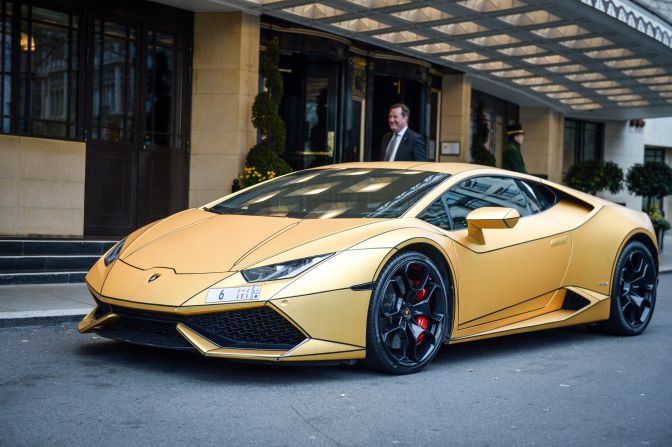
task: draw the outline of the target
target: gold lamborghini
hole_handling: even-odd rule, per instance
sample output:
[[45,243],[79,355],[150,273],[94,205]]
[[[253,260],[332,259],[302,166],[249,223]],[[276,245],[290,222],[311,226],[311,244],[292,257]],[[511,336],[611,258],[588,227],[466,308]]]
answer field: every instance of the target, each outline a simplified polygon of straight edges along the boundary
[[197,351],[206,356],[253,361],[361,361],[373,368],[392,373],[413,373],[432,361],[441,345],[583,323],[623,336],[643,333],[653,315],[658,277],[658,252],[654,230],[647,215],[539,178],[476,165],[403,162],[334,165],[292,173],[232,194],[200,208],[189,209],[139,229],[115,245],[92,268],[85,279],[97,305],[79,324],[79,331],[139,344]]

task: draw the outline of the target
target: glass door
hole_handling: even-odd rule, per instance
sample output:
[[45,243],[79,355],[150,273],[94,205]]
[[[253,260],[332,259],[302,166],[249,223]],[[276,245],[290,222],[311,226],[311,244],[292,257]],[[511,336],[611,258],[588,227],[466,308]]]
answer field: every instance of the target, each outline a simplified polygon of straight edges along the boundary
[[162,218],[187,206],[188,170],[186,133],[187,125],[184,88],[185,41],[174,35],[97,18],[93,20],[90,35],[90,62],[88,66],[88,106],[85,209],[85,234],[89,236],[119,236],[152,221]]

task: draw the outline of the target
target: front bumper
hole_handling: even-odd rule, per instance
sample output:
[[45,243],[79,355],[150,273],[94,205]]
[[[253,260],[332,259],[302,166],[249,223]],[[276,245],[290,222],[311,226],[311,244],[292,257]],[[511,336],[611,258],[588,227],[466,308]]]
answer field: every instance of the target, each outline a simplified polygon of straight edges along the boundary
[[[323,325],[323,331],[319,330],[320,321],[325,319],[332,309],[319,307],[320,301],[328,299],[335,300],[334,296],[317,296],[312,304],[306,301],[307,296],[254,303],[243,308],[223,305],[221,309],[204,312],[203,307],[179,308],[164,311],[137,303],[125,302],[103,297],[93,292],[97,306],[77,325],[81,333],[94,332],[104,337],[137,344],[180,350],[196,350],[205,356],[238,359],[276,361],[319,361],[356,359],[365,357],[365,346],[341,342],[354,337],[349,328],[352,322],[335,327],[342,319],[333,314],[331,324]],[[285,308],[301,321],[310,318],[306,325],[309,331],[287,314]],[[326,340],[318,335],[337,335]],[[341,337],[334,333],[334,329],[340,329]]]

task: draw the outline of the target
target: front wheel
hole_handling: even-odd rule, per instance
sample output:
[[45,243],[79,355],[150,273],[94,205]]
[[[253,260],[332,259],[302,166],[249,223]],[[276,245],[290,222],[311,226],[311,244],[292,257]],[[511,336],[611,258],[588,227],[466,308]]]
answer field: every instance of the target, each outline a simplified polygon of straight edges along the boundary
[[626,245],[617,262],[613,281],[610,314],[610,319],[600,324],[600,326],[610,332],[620,335],[639,335],[645,330],[651,320],[655,304],[658,278],[655,261],[649,247],[638,241],[631,241]]
[[365,363],[372,368],[395,374],[405,374],[417,372],[426,365],[436,356],[450,326],[450,279],[442,274],[430,258],[421,253],[411,251],[400,253],[392,258],[384,268],[373,291],[367,319],[367,354]]

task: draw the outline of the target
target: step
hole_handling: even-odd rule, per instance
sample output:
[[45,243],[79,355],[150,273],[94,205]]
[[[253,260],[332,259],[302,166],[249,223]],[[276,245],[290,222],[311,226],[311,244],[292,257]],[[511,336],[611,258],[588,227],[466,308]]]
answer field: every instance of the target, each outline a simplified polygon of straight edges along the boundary
[[23,240],[15,239],[0,240],[0,256],[37,255],[48,255],[52,254],[59,255],[102,255],[111,247],[117,242],[110,240],[84,240],[78,239],[74,240],[60,239],[27,239]]
[[61,271],[81,271],[90,269],[100,257],[99,253],[94,255],[20,255],[0,256],[0,273],[23,273]]
[[61,272],[41,272],[19,273],[0,273],[0,286],[5,285],[45,284],[70,283],[83,283],[87,271],[63,271]]

